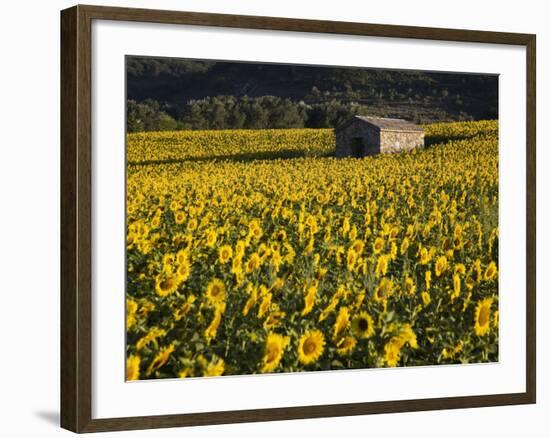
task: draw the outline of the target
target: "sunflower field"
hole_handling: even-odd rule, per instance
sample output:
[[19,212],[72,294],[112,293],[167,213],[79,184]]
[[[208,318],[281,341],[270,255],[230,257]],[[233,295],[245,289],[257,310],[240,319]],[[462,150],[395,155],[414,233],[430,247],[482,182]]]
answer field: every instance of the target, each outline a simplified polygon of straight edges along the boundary
[[331,157],[335,144],[332,130],[192,131],[129,134],[127,141],[127,287],[126,292],[127,380],[384,367],[490,362],[498,360],[498,121],[482,121],[425,125],[427,148],[408,153],[339,159]]

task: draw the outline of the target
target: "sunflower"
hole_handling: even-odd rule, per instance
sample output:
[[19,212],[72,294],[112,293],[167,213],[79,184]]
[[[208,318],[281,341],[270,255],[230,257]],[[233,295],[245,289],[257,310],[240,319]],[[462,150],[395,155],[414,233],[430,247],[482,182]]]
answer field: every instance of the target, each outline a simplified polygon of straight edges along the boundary
[[325,227],[324,240],[325,243],[329,243],[331,241],[332,237],[332,230],[330,226]]
[[318,281],[319,280],[325,277],[328,272],[328,269],[326,268],[321,267],[316,271],[315,276],[315,277]]
[[174,217],[175,221],[177,224],[181,224],[185,221],[186,217],[185,213],[184,213],[180,211],[180,212],[175,213]]
[[154,341],[158,338],[164,337],[166,335],[166,331],[164,329],[160,329],[156,327],[153,327],[147,334],[138,340],[136,344],[136,348],[138,351],[142,349],[150,343]]
[[276,241],[270,241],[268,246],[271,251],[273,252],[278,251],[280,252],[281,250],[281,246],[280,242]]
[[243,240],[238,240],[235,246],[235,252],[236,258],[241,258],[244,256],[247,245]]
[[390,255],[380,255],[377,262],[376,269],[375,274],[376,272],[376,277],[380,277],[386,274],[387,273],[389,261],[391,257]]
[[403,343],[403,345],[408,344],[411,348],[416,349],[418,348],[417,338],[410,324],[405,324],[400,327],[399,332],[399,337]]
[[465,283],[466,286],[470,292],[471,294],[471,292],[474,287],[476,283],[476,281],[473,277],[472,274],[470,274],[466,276]]
[[215,230],[210,230],[206,235],[206,243],[208,247],[212,248],[215,244],[217,240],[217,234]]
[[407,237],[405,237],[401,243],[400,248],[401,255],[405,255],[409,247],[410,243],[409,238]]
[[301,314],[304,316],[311,312],[315,303],[317,291],[317,285],[313,284],[314,285],[310,285],[306,290],[306,293],[304,299],[304,307]]
[[283,261],[283,259],[280,253],[281,252],[277,250],[273,250],[275,251],[272,251],[271,260],[271,264],[274,268],[276,272],[278,272]]
[[226,290],[223,281],[215,277],[207,286],[206,295],[207,299],[214,304],[223,302],[225,300],[225,296]]
[[207,366],[203,372],[203,376],[207,377],[216,376],[220,376],[224,373],[225,369],[225,365],[224,360],[220,358],[216,360],[212,360]]
[[348,271],[353,271],[357,259],[357,255],[352,246],[348,250],[346,260],[346,264]]
[[308,243],[304,249],[305,254],[309,254],[312,252],[313,252],[315,241],[313,236],[309,239]]
[[258,219],[254,219],[252,220],[251,220],[248,226],[249,227],[249,231],[250,233],[254,233],[257,230],[259,230],[261,234],[261,227],[260,223]]
[[364,224],[368,226],[371,223],[372,217],[368,211],[365,213],[364,220]]
[[172,200],[169,206],[170,210],[175,211],[179,208],[179,205],[177,201],[176,200]]
[[162,347],[158,353],[154,357],[147,370],[146,375],[149,375],[160,368],[166,364],[175,348],[174,344],[170,344],[170,345],[166,347]]
[[154,216],[152,220],[151,219],[151,224],[152,228],[157,228],[159,227],[161,222],[161,218],[158,216]]
[[338,339],[346,329],[349,324],[349,311],[347,307],[341,307],[336,318],[333,329],[333,339]]
[[351,336],[347,336],[343,338],[337,343],[337,352],[341,355],[347,355],[351,353],[355,347],[357,343],[356,339]]
[[138,308],[138,304],[132,299],[126,299],[126,329],[128,330],[132,328],[136,321],[136,317],[135,316]]
[[230,260],[233,255],[233,251],[231,246],[229,245],[223,245],[219,250],[219,255],[218,259],[221,264],[225,264],[226,263]]
[[336,259],[337,265],[340,266],[342,262],[342,256],[344,253],[345,252],[343,247],[342,246],[338,246],[336,247],[332,247],[335,249],[333,249]]
[[460,263],[459,263],[455,265],[454,272],[463,275],[465,275],[466,271],[466,268],[464,264]]
[[445,359],[454,359],[456,355],[460,354],[462,351],[464,346],[463,342],[459,340],[457,344],[453,347],[451,347],[443,348],[442,353],[442,357]]
[[349,239],[353,241],[356,239],[357,235],[357,229],[356,225],[353,225],[349,234]]
[[[258,219],[249,219],[247,224],[247,219],[243,219],[241,222],[242,224],[247,225],[248,229],[248,231],[250,231],[256,228],[258,228],[260,227],[260,223]],[[245,230],[241,230],[241,234],[243,235],[247,233],[246,232]]]
[[373,244],[373,250],[375,254],[378,254],[383,250],[385,241],[381,238],[379,237],[377,238],[376,238]]
[[354,304],[353,302],[353,306],[355,309],[359,309],[362,305],[365,299],[366,295],[365,291],[360,291],[356,296]]
[[138,380],[140,375],[140,364],[141,360],[139,356],[134,355],[130,355],[127,359],[126,368],[126,380]]
[[429,263],[431,259],[431,255],[427,248],[423,247],[420,251],[420,264],[422,264],[424,265]]
[[251,237],[256,238],[254,239],[259,240],[263,234],[261,227],[259,227],[252,229],[250,232]]
[[246,273],[250,273],[258,269],[260,265],[260,258],[258,254],[257,253],[253,253],[246,264]]
[[139,308],[138,313],[140,316],[147,317],[154,309],[155,311],[155,304],[145,298],[142,298],[139,302]]
[[484,274],[484,280],[489,281],[496,277],[497,273],[498,273],[497,268],[495,262],[491,261],[489,265],[487,267]]
[[198,227],[198,223],[196,219],[194,218],[193,218],[188,222],[187,226],[187,230],[192,232],[193,231]]
[[188,249],[183,249],[179,251],[178,251],[175,259],[179,266],[180,265],[189,261],[189,253]]
[[403,344],[401,340],[397,337],[393,337],[384,345],[384,359],[386,363],[389,367],[394,367],[398,365],[400,358],[401,348]]
[[474,261],[473,269],[476,274],[476,281],[477,283],[481,282],[483,274],[482,275],[481,263],[480,259],[476,259],[475,263]]
[[460,277],[458,273],[453,274],[453,291],[451,294],[451,301],[453,301],[460,296],[461,288],[461,281]]
[[237,255],[234,256],[232,260],[231,265],[231,273],[238,275],[242,274],[243,271],[242,266],[242,260],[241,256]]
[[285,242],[284,247],[286,251],[285,260],[288,263],[293,263],[296,253],[294,249],[291,244]]
[[260,262],[262,263],[270,256],[271,252],[271,250],[266,244],[262,243],[263,244],[260,244],[257,251],[260,258]]
[[457,223],[455,226],[453,236],[455,238],[460,237],[462,236],[463,228],[460,224]]
[[397,238],[399,232],[399,228],[395,226],[390,229],[389,238],[393,240]]
[[355,252],[356,254],[360,254],[363,252],[364,246],[364,242],[360,240],[355,240],[351,247]]
[[155,290],[158,296],[164,297],[176,291],[179,283],[177,275],[158,275],[156,278]]
[[444,271],[445,273],[445,271],[447,267],[447,259],[445,256],[441,256],[437,259],[435,269],[435,273],[437,277],[441,276]]
[[458,249],[462,248],[462,243],[463,245],[462,238],[463,237],[458,236],[453,238],[453,247],[454,249]]
[[474,328],[476,335],[480,336],[484,336],[489,330],[490,326],[491,306],[492,306],[493,298],[489,297],[482,300],[476,305],[474,323],[475,321]]
[[313,330],[307,332],[301,336],[298,345],[298,357],[300,362],[305,365],[313,363],[319,359],[323,353],[325,341],[323,333],[318,330]]
[[352,330],[358,338],[364,338],[362,339],[370,338],[374,333],[374,325],[372,317],[366,312],[362,311],[352,319]]
[[[264,296],[263,297],[258,309],[258,318],[262,318],[266,315],[269,310],[271,306],[272,294],[270,293],[266,293],[264,294],[260,294]],[[265,286],[261,286],[264,288],[265,290]]]
[[166,270],[167,272],[171,272],[171,268],[173,264],[174,264],[176,259],[175,255],[171,253],[168,253],[163,256],[163,262],[162,260],[163,266],[163,270]]
[[390,258],[393,260],[396,260],[397,258],[398,253],[398,249],[396,244],[397,243],[393,242],[391,244],[390,254]]
[[430,290],[432,274],[431,276],[431,270],[430,272],[429,270],[425,272],[425,279],[426,289],[429,290]]
[[315,216],[310,215],[306,220],[306,225],[311,228],[317,228],[318,225]]
[[321,322],[325,320],[336,308],[339,303],[339,297],[335,296],[333,296],[328,305],[324,308],[319,317],[318,322]]
[[286,313],[279,310],[278,306],[274,305],[273,304],[273,308],[265,320],[263,324],[264,329],[268,330],[272,330],[273,329],[279,325],[286,315]]
[[128,249],[132,249],[133,245],[138,242],[138,236],[131,232],[128,232],[126,242]]
[[382,302],[388,298],[393,292],[393,281],[384,276],[380,282],[374,293],[374,300],[377,302]]
[[350,224],[349,217],[345,217],[342,224],[341,229],[341,234],[345,236],[349,231],[351,227]]
[[410,296],[414,295],[414,294],[416,290],[416,286],[413,279],[412,278],[407,276],[405,279],[404,285],[405,293]]
[[186,378],[191,377],[193,376],[193,372],[191,368],[184,368],[178,372],[178,377],[181,378]]
[[271,372],[275,370],[279,364],[283,356],[285,349],[289,342],[289,338],[275,333],[271,333],[267,336],[264,355],[263,359],[263,363],[262,372],[266,373]]
[[179,266],[176,272],[178,277],[178,281],[181,283],[185,282],[189,277],[190,275],[191,269],[191,265],[189,261],[185,259]]
[[194,301],[196,301],[196,296],[192,294],[191,294],[183,304],[176,308],[173,312],[174,319],[177,321],[181,320],[184,316],[190,312],[194,305]]
[[258,295],[257,290],[258,289],[254,288],[250,285],[248,289],[249,297],[243,308],[242,313],[243,316],[246,316],[254,306],[256,303],[258,299]]
[[424,306],[428,306],[431,302],[431,297],[429,293],[430,292],[424,291],[421,294],[422,301],[424,305]]
[[220,305],[215,308],[214,312],[214,316],[209,326],[205,329],[204,336],[208,341],[216,337],[217,331],[222,320],[223,312],[225,308],[223,305]]
[[270,290],[275,291],[275,292],[279,291],[283,288],[285,284],[285,280],[281,278],[276,278],[276,279],[271,286]]
[[277,241],[282,242],[286,241],[287,237],[287,234],[285,230],[284,229],[280,229],[276,232],[275,237]]

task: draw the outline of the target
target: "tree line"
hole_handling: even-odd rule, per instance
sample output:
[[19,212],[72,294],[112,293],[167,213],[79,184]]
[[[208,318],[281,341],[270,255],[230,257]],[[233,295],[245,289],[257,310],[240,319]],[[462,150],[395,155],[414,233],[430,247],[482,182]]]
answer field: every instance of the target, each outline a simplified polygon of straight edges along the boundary
[[421,108],[406,108],[376,107],[357,103],[334,100],[309,105],[303,101],[295,102],[290,99],[273,96],[250,97],[237,98],[233,96],[217,96],[189,101],[184,107],[176,107],[150,99],[140,102],[130,99],[127,103],[127,126],[129,132],[175,130],[266,129],[291,128],[335,128],[351,117],[358,114],[385,117],[399,117],[408,119],[418,123],[426,123],[438,120],[473,120],[472,116],[464,112],[459,112],[451,117],[444,111],[429,109],[423,113]]

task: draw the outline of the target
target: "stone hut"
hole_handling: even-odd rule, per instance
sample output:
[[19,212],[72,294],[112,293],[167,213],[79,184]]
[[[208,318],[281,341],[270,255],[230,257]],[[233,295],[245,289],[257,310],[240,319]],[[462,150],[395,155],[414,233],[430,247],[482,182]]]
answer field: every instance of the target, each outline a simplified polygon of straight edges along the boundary
[[335,129],[336,143],[336,157],[354,157],[358,158],[381,153],[397,153],[424,146],[424,130],[419,126],[402,119],[355,116]]

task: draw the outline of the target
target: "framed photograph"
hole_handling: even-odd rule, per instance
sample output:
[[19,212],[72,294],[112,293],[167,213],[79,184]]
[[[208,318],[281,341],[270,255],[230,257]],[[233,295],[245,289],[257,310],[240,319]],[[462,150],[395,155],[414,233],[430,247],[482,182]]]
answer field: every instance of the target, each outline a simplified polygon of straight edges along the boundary
[[536,403],[535,332],[535,35],[481,31],[88,6],[76,6],[61,12],[61,426],[75,433]]

